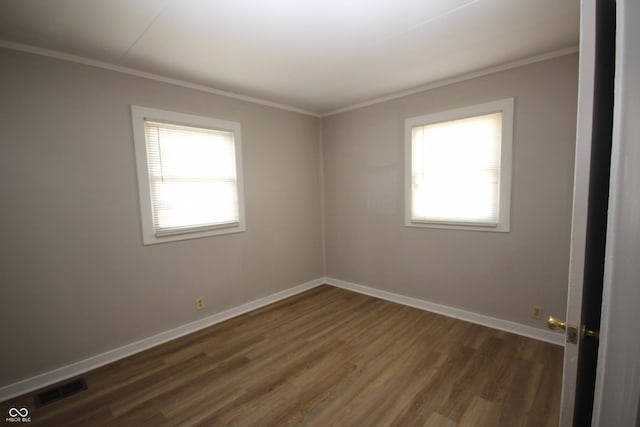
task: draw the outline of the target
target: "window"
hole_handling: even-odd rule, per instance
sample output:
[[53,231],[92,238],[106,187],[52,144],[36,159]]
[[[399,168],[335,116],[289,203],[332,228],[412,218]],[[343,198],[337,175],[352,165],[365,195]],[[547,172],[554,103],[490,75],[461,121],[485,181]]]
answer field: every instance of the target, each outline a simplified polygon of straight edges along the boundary
[[241,159],[240,123],[136,106],[132,106],[132,114],[144,244],[150,244],[245,231]]
[[513,98],[407,119],[405,123],[405,178],[406,204],[405,225],[409,226],[509,232],[511,163],[513,123]]

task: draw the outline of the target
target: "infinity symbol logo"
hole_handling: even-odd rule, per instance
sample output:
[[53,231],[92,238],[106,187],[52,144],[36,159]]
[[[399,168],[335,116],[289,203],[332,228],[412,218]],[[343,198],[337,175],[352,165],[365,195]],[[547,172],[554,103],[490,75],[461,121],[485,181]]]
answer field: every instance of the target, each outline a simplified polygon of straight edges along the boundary
[[23,407],[18,409],[18,408],[13,407],[9,409],[8,413],[10,417],[16,417],[20,416],[21,417],[25,417],[28,415],[29,411],[27,408]]

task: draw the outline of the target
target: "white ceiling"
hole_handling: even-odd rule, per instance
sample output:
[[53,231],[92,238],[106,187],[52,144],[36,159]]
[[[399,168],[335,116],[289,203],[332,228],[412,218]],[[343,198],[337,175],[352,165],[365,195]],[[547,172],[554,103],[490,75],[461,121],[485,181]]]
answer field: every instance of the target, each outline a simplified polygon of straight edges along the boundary
[[57,51],[288,105],[319,114],[463,74],[577,46],[579,27],[579,0],[104,0],[0,0],[0,39]]

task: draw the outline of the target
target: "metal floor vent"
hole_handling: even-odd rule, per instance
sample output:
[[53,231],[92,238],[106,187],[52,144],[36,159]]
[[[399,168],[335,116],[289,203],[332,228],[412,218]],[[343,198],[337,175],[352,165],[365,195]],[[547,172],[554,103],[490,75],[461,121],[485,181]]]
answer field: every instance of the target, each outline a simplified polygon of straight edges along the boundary
[[61,384],[53,388],[46,390],[35,395],[35,405],[38,407],[46,405],[62,399],[87,389],[87,385],[84,378],[80,378],[69,382]]

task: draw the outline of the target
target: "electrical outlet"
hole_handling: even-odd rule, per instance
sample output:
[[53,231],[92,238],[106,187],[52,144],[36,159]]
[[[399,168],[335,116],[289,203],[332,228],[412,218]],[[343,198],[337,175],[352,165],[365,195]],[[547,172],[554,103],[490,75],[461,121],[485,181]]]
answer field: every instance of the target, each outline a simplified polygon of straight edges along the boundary
[[204,301],[204,297],[200,297],[196,298],[196,307],[198,310],[203,309],[205,305]]
[[541,306],[533,306],[532,308],[532,312],[531,316],[533,319],[540,320],[542,319],[542,316],[543,310]]

